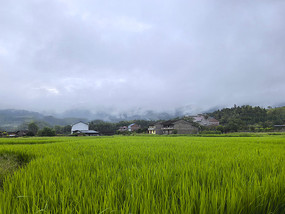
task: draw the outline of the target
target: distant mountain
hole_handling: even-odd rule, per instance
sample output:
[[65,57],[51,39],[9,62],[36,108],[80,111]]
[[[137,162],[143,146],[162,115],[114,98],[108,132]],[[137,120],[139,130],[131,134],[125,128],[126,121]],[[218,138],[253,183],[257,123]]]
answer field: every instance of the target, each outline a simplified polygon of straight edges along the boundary
[[173,113],[162,112],[146,111],[139,111],[135,110],[121,113],[105,112],[102,111],[93,113],[93,112],[86,110],[82,110],[78,109],[70,110],[60,114],[46,115],[36,112],[31,111],[10,109],[0,110],[0,130],[13,131],[19,129],[25,129],[29,123],[33,121],[36,122],[42,126],[49,126],[62,125],[60,126],[70,125],[76,122],[81,121],[86,122],[94,120],[101,120],[105,121],[114,122],[134,120],[167,120],[175,117],[182,116],[183,112],[177,111]]
[[1,129],[8,130],[12,130],[16,128],[21,124],[24,123],[35,120],[41,120],[43,117],[44,116],[36,112],[32,112],[24,110],[17,110],[11,109],[7,109],[5,110],[0,110],[0,125]]
[[43,125],[47,126],[62,125],[62,126],[66,125],[70,125],[80,120],[85,122],[88,120],[84,118],[57,118],[53,116],[47,116],[36,112],[29,111],[23,110],[7,109],[5,110],[0,110],[0,130],[13,131],[18,129],[19,128],[26,128],[28,123],[32,122],[33,121],[38,122]]
[[119,112],[113,112],[109,110],[94,112],[88,110],[80,109],[74,109],[66,111],[62,113],[53,114],[47,115],[49,113],[40,113],[31,111],[10,109],[0,110],[0,129],[8,131],[13,131],[19,129],[25,129],[30,122],[33,121],[38,123],[40,127],[45,126],[49,126],[62,125],[60,126],[70,125],[76,122],[81,121],[86,122],[94,120],[101,120],[110,122],[114,122],[136,120],[166,120],[187,115],[191,115],[192,111],[192,106],[183,106],[185,107],[178,108],[171,112],[158,112],[150,110],[134,109],[129,111]]

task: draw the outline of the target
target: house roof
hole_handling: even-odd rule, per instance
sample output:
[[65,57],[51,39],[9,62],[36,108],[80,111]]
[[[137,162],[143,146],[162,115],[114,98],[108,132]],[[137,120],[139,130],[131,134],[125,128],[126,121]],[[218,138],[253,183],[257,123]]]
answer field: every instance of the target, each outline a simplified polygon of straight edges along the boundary
[[135,125],[139,126],[135,123],[133,123],[129,125],[128,128],[130,128]]
[[78,132],[86,134],[99,134],[99,132],[94,130],[78,130]]
[[16,133],[25,132],[29,132],[29,130],[20,130],[16,131]]
[[89,123],[85,123],[85,122],[80,121],[78,122],[77,122],[71,125],[72,126],[77,125],[75,124],[82,123],[88,125],[89,125]]
[[154,126],[160,124],[162,124],[163,121],[157,121],[159,122],[154,122],[148,125],[150,126]]
[[160,123],[165,126],[174,124],[174,122],[178,121],[176,120],[170,120]]

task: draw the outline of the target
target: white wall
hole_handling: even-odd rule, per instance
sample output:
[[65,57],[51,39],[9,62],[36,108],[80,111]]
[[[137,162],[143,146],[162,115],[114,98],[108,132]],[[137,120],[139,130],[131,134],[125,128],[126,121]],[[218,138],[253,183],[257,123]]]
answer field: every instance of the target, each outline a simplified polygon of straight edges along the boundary
[[80,122],[78,123],[77,123],[72,126],[71,133],[73,133],[73,131],[80,130],[89,130],[89,126],[87,124]]

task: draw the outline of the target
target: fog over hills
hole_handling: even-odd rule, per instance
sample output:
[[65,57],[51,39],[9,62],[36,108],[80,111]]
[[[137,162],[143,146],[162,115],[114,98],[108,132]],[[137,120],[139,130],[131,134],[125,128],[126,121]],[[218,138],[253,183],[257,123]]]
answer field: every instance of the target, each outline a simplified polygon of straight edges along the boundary
[[[76,122],[81,121],[85,122],[89,122],[93,120],[102,120],[108,122],[114,122],[134,120],[166,120],[178,117],[195,115],[201,113],[210,113],[223,108],[229,108],[233,106],[213,107],[206,110],[202,110],[201,108],[195,108],[192,106],[182,106],[184,107],[177,108],[170,111],[164,111],[144,110],[140,108],[122,112],[116,111],[110,109],[106,109],[106,111],[92,111],[84,109],[72,109],[65,111],[61,113],[43,112],[39,112],[24,110],[8,109],[4,109],[0,110],[0,129],[5,130],[15,130],[20,128],[22,129],[26,128],[28,123],[32,121],[36,121],[42,124],[40,126],[48,126],[52,127],[56,125],[64,126],[67,125],[71,125]],[[274,108],[285,106],[282,102],[280,105],[274,106],[270,106]],[[267,108],[267,106],[260,106],[263,108]]]
[[22,124],[26,124],[32,121],[40,121],[45,124],[49,126],[60,125],[70,125],[78,121],[83,121],[102,120],[112,122],[117,122],[125,120],[165,120],[186,115],[190,115],[195,113],[189,106],[187,107],[179,108],[172,111],[166,112],[160,112],[149,110],[145,111],[141,109],[134,109],[131,111],[120,112],[116,111],[103,111],[93,112],[89,110],[79,109],[74,109],[70,110],[60,113],[51,113],[45,112],[41,113],[32,111],[10,109],[0,110],[0,126],[2,129],[11,130],[15,129]]

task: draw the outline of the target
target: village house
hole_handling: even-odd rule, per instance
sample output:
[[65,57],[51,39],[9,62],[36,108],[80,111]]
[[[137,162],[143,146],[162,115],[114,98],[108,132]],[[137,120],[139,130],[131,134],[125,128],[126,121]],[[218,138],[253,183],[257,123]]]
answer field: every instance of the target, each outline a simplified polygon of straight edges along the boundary
[[27,136],[27,135],[29,131],[27,130],[18,130],[16,133],[16,134],[18,137],[22,137]]
[[171,120],[164,122],[157,123],[150,126],[149,125],[148,132],[150,134],[168,135],[170,134],[197,134],[198,132],[198,128],[193,126],[190,122],[181,119],[179,120]]
[[202,114],[198,114],[197,116],[192,116],[193,120],[193,122],[195,122],[203,126],[217,126],[219,125],[219,121],[212,117],[207,116]]
[[139,130],[141,127],[140,125],[133,123],[128,126],[128,131],[131,132]]
[[71,130],[71,134],[75,134],[83,136],[97,136],[99,135],[99,131],[89,130],[89,124],[87,123],[85,123],[81,121],[80,122],[73,124]]
[[99,136],[99,132],[92,130],[77,130],[72,133],[75,134],[79,136]]
[[128,127],[127,126],[123,126],[118,129],[119,132],[123,132],[128,131]]
[[7,136],[10,137],[18,137],[16,133],[17,132],[7,132]]
[[155,134],[162,135],[163,133],[161,127],[162,129],[162,123],[160,122],[153,124],[149,126],[148,131],[149,134]]
[[285,131],[285,125],[274,125],[273,127],[275,128],[273,129],[283,132]]
[[156,128],[154,124],[152,125],[150,125],[148,129],[148,134],[156,134]]
[[6,137],[22,137],[27,136],[28,130],[17,130],[19,131],[9,132],[1,132],[0,130],[0,138],[1,136]]

